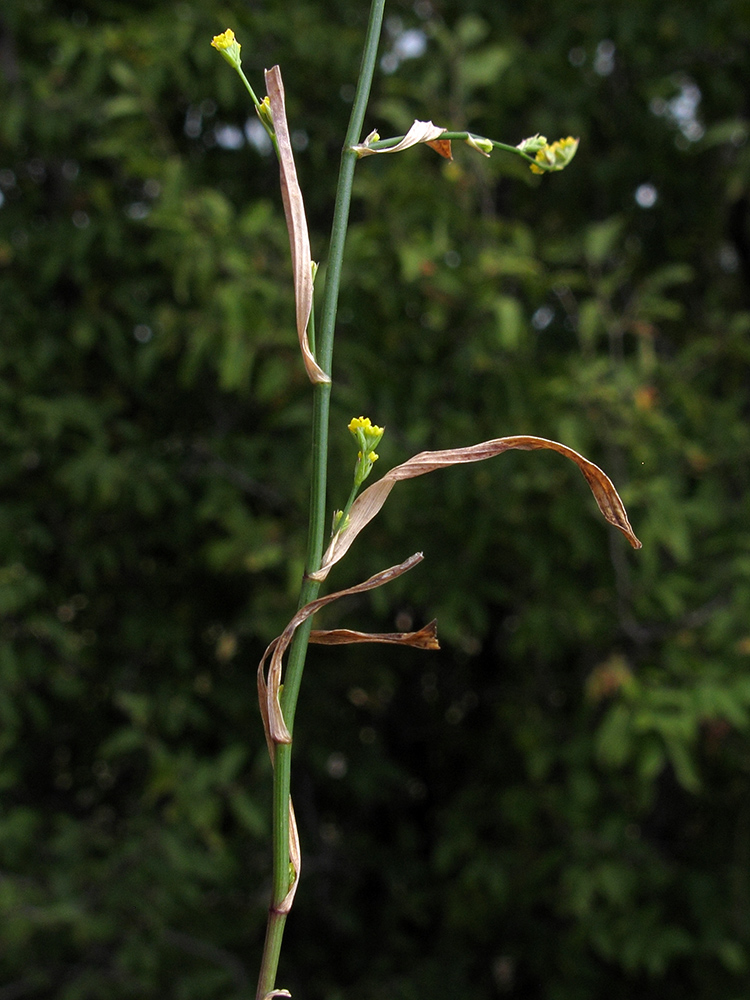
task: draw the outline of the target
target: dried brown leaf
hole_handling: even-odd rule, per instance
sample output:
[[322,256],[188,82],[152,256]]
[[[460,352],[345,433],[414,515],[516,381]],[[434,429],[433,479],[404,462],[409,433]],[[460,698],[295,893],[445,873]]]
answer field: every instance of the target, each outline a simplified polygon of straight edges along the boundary
[[310,635],[310,641],[314,643],[331,645],[361,643],[383,643],[398,644],[423,649],[440,649],[437,637],[436,621],[434,620],[418,631],[403,633],[365,633],[346,629],[328,630],[313,630]]
[[389,471],[383,478],[368,488],[356,499],[349,513],[347,527],[334,536],[324,556],[320,570],[310,575],[317,580],[324,580],[331,567],[343,557],[359,533],[379,512],[397,481],[414,478],[444,467],[486,460],[511,449],[524,450],[548,449],[562,454],[577,465],[586,479],[603,516],[626,536],[633,548],[641,548],[641,543],[635,535],[630,524],[623,504],[613,484],[602,470],[572,449],[557,442],[533,436],[512,436],[488,441],[468,447],[421,453]]
[[[283,657],[298,627],[307,619],[323,607],[345,596],[349,596],[375,589],[400,576],[422,561],[423,553],[416,553],[402,563],[377,573],[362,583],[315,600],[302,607],[293,617],[281,635],[268,646],[259,664],[257,678],[260,708],[270,755],[274,758],[274,743],[291,743],[291,736],[285,723],[280,704],[280,693]],[[270,654],[271,660],[266,678],[265,665]]]
[[277,912],[288,914],[291,910],[294,898],[298,887],[301,871],[301,851],[297,823],[292,800],[290,795],[289,800],[289,854],[290,862],[294,871],[294,879],[285,897],[277,906]]
[[453,160],[452,153],[451,140],[438,139],[433,141],[427,141],[426,144],[437,152],[443,157],[449,160]]
[[310,381],[314,383],[330,382],[330,378],[318,365],[310,348],[307,329],[312,307],[313,295],[313,283],[311,253],[304,204],[296,170],[286,115],[284,89],[279,66],[275,66],[270,70],[265,70],[265,79],[279,152],[281,191],[290,242],[295,293],[297,331],[304,364]]
[[[308,603],[296,613],[282,634],[269,644],[258,667],[257,682],[260,708],[270,759],[275,764],[275,744],[280,743],[291,743],[291,738],[283,718],[280,703],[282,660],[297,628],[308,618],[323,607],[343,597],[362,593],[386,584],[409,570],[423,559],[422,553],[416,553],[402,563],[380,572],[362,583]],[[408,633],[370,634],[346,630],[314,630],[311,634],[311,641],[324,644],[338,644],[364,642],[397,643],[425,649],[438,649],[435,621],[416,632]],[[287,894],[277,907],[278,913],[288,913],[291,909],[301,870],[301,853],[297,825],[291,796],[289,802],[289,855],[295,876]],[[270,654],[271,662],[267,680],[264,666]],[[278,995],[288,995],[281,991]]]

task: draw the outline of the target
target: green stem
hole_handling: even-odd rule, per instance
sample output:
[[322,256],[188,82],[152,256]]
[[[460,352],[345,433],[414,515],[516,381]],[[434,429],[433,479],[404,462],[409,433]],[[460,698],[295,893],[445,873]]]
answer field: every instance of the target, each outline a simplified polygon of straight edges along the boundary
[[261,112],[262,105],[241,67],[237,65],[236,69],[255,106],[259,118],[273,145],[277,158],[279,157],[279,153],[278,142],[275,133],[264,116]]
[[[361,134],[375,67],[385,4],[385,0],[372,0],[361,66],[352,111],[343,149],[336,195],[318,343],[317,362],[327,374],[331,373],[334,334],[342,265],[351,198],[353,175],[358,156],[349,148],[356,144]],[[262,1000],[274,987],[286,917],[279,909],[290,886],[289,825],[289,799],[291,779],[291,744],[278,744],[275,751],[273,805],[273,888],[263,955],[255,1000]],[[320,383],[314,386],[313,404],[311,493],[306,565],[308,573],[317,570],[321,564],[326,525],[326,494],[330,384]],[[312,622],[309,618],[297,631],[290,647],[281,698],[281,707],[287,727],[291,735]],[[299,607],[316,598],[320,586],[306,575],[300,591]]]
[[354,501],[361,486],[355,483],[353,486],[348,499],[340,514],[338,523],[342,525],[345,523]]
[[236,70],[243,82],[256,108],[260,107],[261,103],[241,67],[237,65]]

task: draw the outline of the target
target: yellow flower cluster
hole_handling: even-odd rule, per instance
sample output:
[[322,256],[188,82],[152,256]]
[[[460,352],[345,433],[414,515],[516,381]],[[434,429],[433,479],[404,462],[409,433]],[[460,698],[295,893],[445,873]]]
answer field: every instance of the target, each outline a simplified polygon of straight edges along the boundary
[[367,433],[375,433],[381,436],[385,430],[372,424],[371,420],[362,416],[358,417],[352,418],[348,426],[350,432],[355,433],[357,429],[363,429]]
[[545,145],[537,151],[535,159],[540,165],[532,164],[530,168],[533,173],[541,174],[551,171],[558,171],[564,169],[570,162],[576,153],[580,140],[568,137]]
[[241,65],[241,60],[240,55],[241,45],[236,39],[235,35],[232,29],[226,29],[222,34],[215,36],[212,40],[211,44],[235,69],[239,70]]
[[372,424],[371,419],[360,416],[351,420],[348,426],[348,428],[355,437],[360,438],[359,431],[362,432],[367,443],[366,447],[372,448],[378,444],[384,433],[384,429]]
[[236,38],[232,29],[227,29],[221,34],[213,37],[211,45],[220,51],[222,51],[230,48],[232,44],[236,42]]
[[355,483],[358,487],[369,474],[373,464],[379,457],[375,451],[384,433],[385,429],[373,424],[370,419],[362,416],[351,419],[348,428],[359,444],[358,460],[355,469]]

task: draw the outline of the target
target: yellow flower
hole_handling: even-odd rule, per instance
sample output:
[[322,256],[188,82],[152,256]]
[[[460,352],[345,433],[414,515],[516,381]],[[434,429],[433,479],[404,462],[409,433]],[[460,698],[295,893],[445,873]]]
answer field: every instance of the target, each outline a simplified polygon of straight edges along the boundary
[[215,36],[212,40],[211,44],[235,69],[239,69],[241,64],[240,54],[241,46],[236,39],[232,29],[226,29],[222,34]]
[[232,44],[236,41],[234,33],[232,29],[226,29],[226,31],[221,34],[214,37],[211,43],[213,47],[217,48],[219,50],[224,50],[230,48]]
[[384,433],[384,428],[373,425],[370,419],[362,416],[350,420],[348,428],[356,440],[359,447],[357,462],[355,468],[355,484],[358,488],[370,473],[374,462],[379,458],[375,450]]
[[361,429],[366,434],[377,437],[378,442],[384,433],[384,428],[380,428],[372,424],[370,418],[360,417],[351,419],[348,428],[351,433],[356,435],[357,430]]
[[533,173],[541,174],[551,171],[558,171],[564,169],[570,162],[576,153],[580,140],[568,137],[545,145],[537,151],[535,159],[540,165],[533,164],[529,167]]

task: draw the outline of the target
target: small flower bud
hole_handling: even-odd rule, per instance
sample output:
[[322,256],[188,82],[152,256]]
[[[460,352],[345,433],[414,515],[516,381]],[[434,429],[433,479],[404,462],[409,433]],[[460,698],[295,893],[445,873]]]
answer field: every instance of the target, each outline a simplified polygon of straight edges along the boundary
[[468,145],[487,157],[491,155],[493,148],[492,141],[486,138],[469,134],[468,138],[465,140]]
[[349,516],[343,517],[343,510],[336,510],[333,512],[331,536],[335,535],[339,531],[345,530],[349,523]]
[[259,118],[266,129],[269,135],[274,135],[275,131],[273,121],[270,105],[270,99],[267,95],[256,107],[256,112]]
[[547,138],[537,133],[535,135],[525,139],[520,143],[518,144],[516,148],[523,152],[530,154],[535,153],[547,145]]

